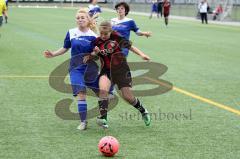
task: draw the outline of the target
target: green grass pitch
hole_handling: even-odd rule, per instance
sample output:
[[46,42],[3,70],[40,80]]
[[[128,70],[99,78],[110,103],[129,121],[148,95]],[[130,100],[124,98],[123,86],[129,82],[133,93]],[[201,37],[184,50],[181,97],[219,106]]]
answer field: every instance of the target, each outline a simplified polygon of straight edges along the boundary
[[[96,126],[95,119],[89,120],[89,130],[82,132],[76,131],[78,121],[71,121],[63,120],[57,117],[54,110],[56,102],[65,98],[72,98],[71,94],[60,93],[50,87],[47,78],[51,71],[64,61],[70,57],[69,52],[63,56],[51,59],[45,59],[41,53],[46,49],[54,50],[61,47],[67,30],[75,26],[74,18],[76,10],[68,9],[31,9],[9,8],[9,23],[0,28],[0,123],[0,159],[24,159],[28,158],[35,159],[91,159],[104,158],[98,152],[97,145],[100,138],[106,135],[116,136],[120,143],[120,149],[115,158],[138,159],[192,159],[215,158],[221,159],[240,158],[239,114],[225,110],[203,101],[198,100],[177,91],[172,90],[164,94],[150,97],[140,97],[151,113],[184,114],[183,118],[153,118],[151,127],[145,127],[143,121],[128,115],[136,115],[136,110],[121,100],[116,108],[109,113],[109,123],[110,127],[107,132]],[[174,86],[230,107],[239,112],[240,108],[240,56],[239,52],[240,28],[236,27],[210,24],[203,25],[197,22],[174,20],[170,19],[170,24],[167,29],[163,23],[163,19],[155,19],[149,20],[148,17],[130,15],[128,16],[135,19],[141,30],[150,30],[154,35],[150,38],[138,37],[132,33],[132,39],[133,43],[151,57],[153,62],[157,62],[168,66],[168,71],[159,78],[172,82]],[[93,98],[88,98],[89,109],[97,104],[97,100]],[[130,54],[127,61],[141,61],[140,57]],[[114,13],[103,12],[104,19],[109,19],[116,16]],[[146,89],[156,87],[153,85],[145,85],[134,89]],[[76,104],[72,103],[71,109],[76,112]],[[31,78],[31,76],[44,76],[42,77]]]

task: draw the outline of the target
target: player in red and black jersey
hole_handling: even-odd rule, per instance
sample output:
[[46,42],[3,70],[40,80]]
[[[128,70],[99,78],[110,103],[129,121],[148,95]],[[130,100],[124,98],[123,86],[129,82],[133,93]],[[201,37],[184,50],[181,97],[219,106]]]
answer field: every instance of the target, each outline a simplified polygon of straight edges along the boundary
[[162,5],[163,7],[163,11],[165,22],[166,27],[168,24],[168,18],[170,11],[171,4],[169,0],[164,0]]
[[[119,66],[125,62],[126,64],[126,59],[123,55],[121,51],[121,48],[125,48],[129,49],[131,48],[131,44],[130,41],[126,40],[122,37],[121,38],[120,34],[114,31],[110,32],[112,33],[104,32],[102,31],[100,34],[102,35],[96,39],[94,43],[95,47],[96,46],[94,51],[97,52],[97,53],[101,60],[102,64],[102,71],[107,72],[105,71],[110,71],[110,69],[115,69]],[[112,64],[111,62],[112,60]]]
[[104,128],[108,128],[107,121],[108,97],[111,85],[116,84],[121,92],[122,98],[137,109],[139,110],[142,115],[144,121],[147,127],[149,126],[151,121],[150,116],[147,110],[143,107],[141,103],[133,94],[131,90],[132,80],[130,70],[126,58],[121,51],[123,47],[129,49],[135,53],[140,56],[145,60],[150,60],[150,58],[141,51],[132,45],[130,41],[122,37],[116,32],[112,31],[111,23],[105,21],[101,23],[99,29],[100,33],[100,37],[97,38],[94,43],[95,47],[94,52],[90,55],[97,55],[101,60],[102,66],[101,71],[99,77],[99,90],[100,88],[99,99],[100,97],[99,104],[100,116],[97,121],[99,125]]

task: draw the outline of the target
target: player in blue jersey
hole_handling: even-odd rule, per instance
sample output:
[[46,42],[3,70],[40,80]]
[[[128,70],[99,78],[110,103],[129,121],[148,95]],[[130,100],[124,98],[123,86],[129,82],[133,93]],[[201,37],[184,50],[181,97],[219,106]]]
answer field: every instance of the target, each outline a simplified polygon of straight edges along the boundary
[[[149,37],[151,36],[151,32],[146,32],[140,31],[140,30],[137,26],[134,20],[126,17],[128,14],[130,10],[130,9],[129,5],[125,2],[121,2],[117,4],[116,3],[115,8],[117,12],[118,16],[119,17],[111,19],[112,28],[113,30],[118,32],[122,36],[128,40],[130,39],[130,32],[133,31],[139,36],[144,36]],[[128,54],[128,48],[127,50],[126,48],[122,50],[123,53],[126,57]]]
[[153,0],[152,3],[151,7],[151,11],[149,19],[153,19],[152,18],[153,13],[156,13],[157,14],[157,18],[159,18],[158,4],[159,3],[155,0]]
[[[91,19],[87,11],[80,9],[76,15],[76,19],[77,27],[69,30],[66,35],[63,47],[56,51],[50,51],[48,50],[44,51],[44,57],[49,58],[55,57],[61,55],[65,53],[71,48],[71,56],[69,72],[71,85],[72,85],[73,95],[78,97],[78,109],[80,116],[80,125],[76,128],[80,130],[85,130],[87,127],[87,114],[86,91],[86,87],[90,88],[97,93],[98,89],[98,78],[97,80],[98,73],[98,69],[93,61],[89,61],[87,64],[83,63],[83,57],[87,54],[91,53],[94,47],[92,43],[96,38],[96,34],[90,29]],[[88,73],[96,75],[94,76],[90,76],[86,77]]]
[[90,0],[90,4],[91,3],[88,7],[89,12],[88,10],[88,12],[91,18],[92,18],[92,22],[95,27],[94,30],[95,34],[96,33],[98,32],[96,26],[97,26],[97,22],[101,12],[103,11],[101,10],[100,6],[97,5],[97,0]]
[[89,14],[92,18],[93,15],[97,15],[98,16],[102,11],[100,7],[100,6],[97,5],[97,0],[90,0],[90,4],[91,3],[88,7],[89,10]]

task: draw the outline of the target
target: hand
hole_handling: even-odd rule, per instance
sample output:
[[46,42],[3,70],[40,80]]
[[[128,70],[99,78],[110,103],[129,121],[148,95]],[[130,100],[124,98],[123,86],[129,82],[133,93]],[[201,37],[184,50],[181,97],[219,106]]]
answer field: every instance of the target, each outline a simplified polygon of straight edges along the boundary
[[152,33],[150,32],[146,32],[145,31],[144,36],[148,37],[147,38],[151,36]]
[[83,62],[85,65],[88,61],[89,59],[90,61],[91,56],[89,55],[87,55],[83,57]]
[[100,51],[99,47],[95,46],[95,48],[93,50],[97,55]]
[[46,58],[50,58],[54,57],[54,56],[53,52],[52,52],[48,50],[44,51],[43,53]]
[[150,60],[150,57],[146,55],[144,55],[143,54],[142,59],[148,61]]

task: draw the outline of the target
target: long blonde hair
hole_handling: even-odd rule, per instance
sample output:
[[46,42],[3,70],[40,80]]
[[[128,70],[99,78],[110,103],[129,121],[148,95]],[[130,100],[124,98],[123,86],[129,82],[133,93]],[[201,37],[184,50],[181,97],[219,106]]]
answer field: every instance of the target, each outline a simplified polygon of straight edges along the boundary
[[81,8],[77,11],[76,16],[80,13],[82,13],[86,15],[88,20],[89,20],[89,22],[88,27],[93,31],[96,33],[98,33],[97,27],[96,24],[93,23],[93,20],[88,13],[89,11],[89,9],[87,8]]

